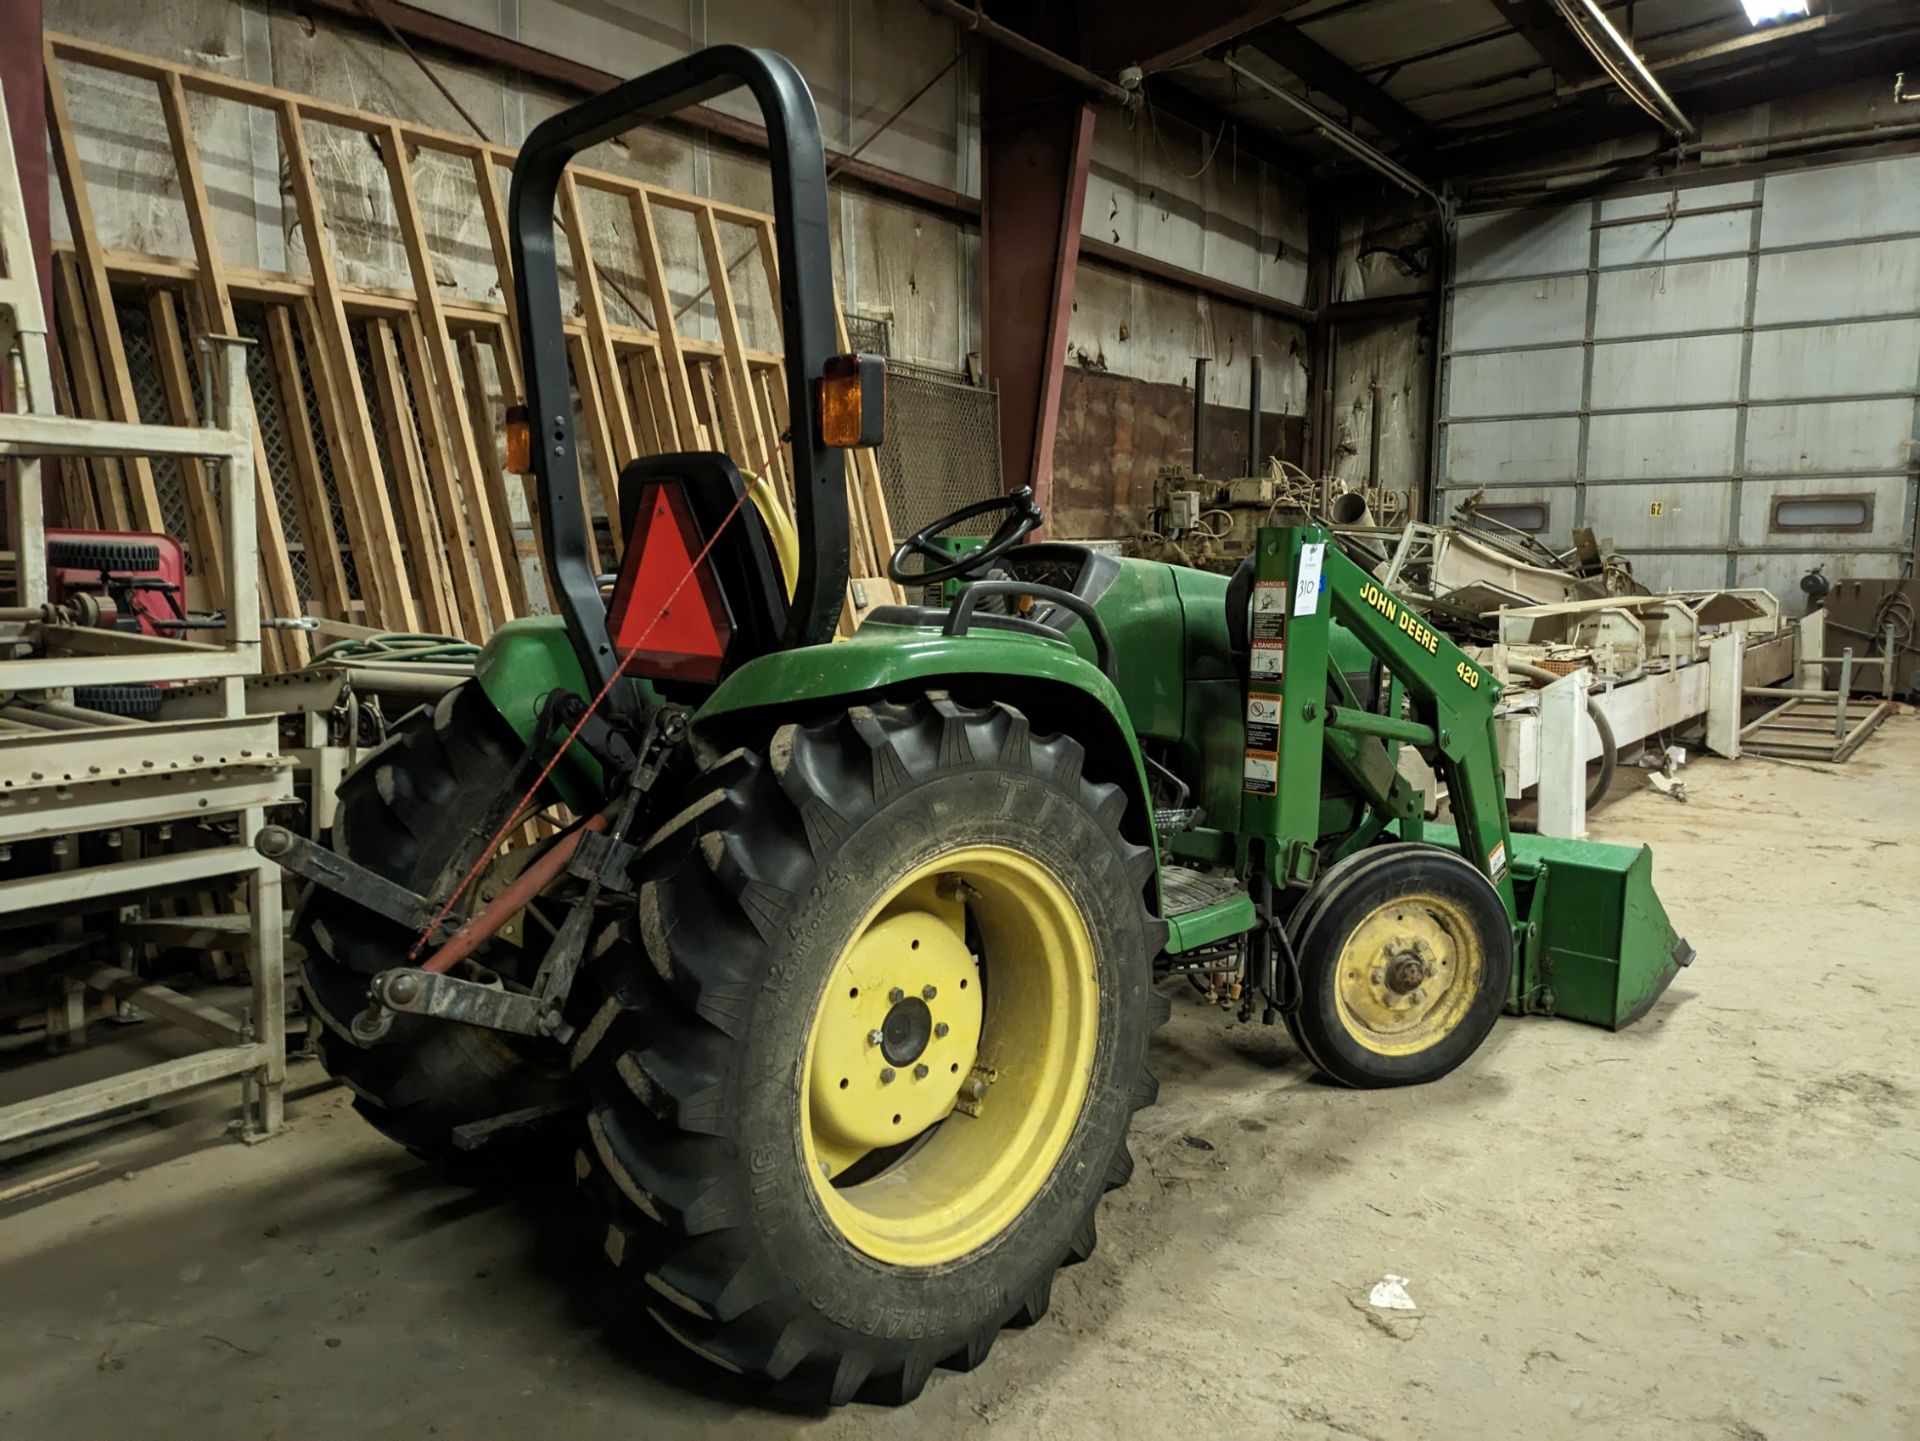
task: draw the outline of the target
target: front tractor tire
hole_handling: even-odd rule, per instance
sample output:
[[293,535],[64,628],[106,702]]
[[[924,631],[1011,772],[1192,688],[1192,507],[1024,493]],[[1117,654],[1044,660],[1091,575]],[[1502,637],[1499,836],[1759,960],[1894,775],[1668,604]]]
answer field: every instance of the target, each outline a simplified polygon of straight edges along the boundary
[[1446,1075],[1473,1054],[1489,1035],[1506,1001],[1513,964],[1513,935],[1505,904],[1486,877],[1457,853],[1426,844],[1394,842],[1365,849],[1333,866],[1315,885],[1289,922],[1289,936],[1300,970],[1301,1002],[1285,1016],[1293,1040],[1322,1073],[1343,1085],[1365,1089],[1424,1084]]
[[[304,951],[302,988],[321,1026],[319,1048],[325,1070],[353,1091],[355,1107],[372,1125],[422,1158],[443,1163],[471,1180],[508,1171],[540,1137],[539,1119],[561,1115],[575,1096],[563,1057],[498,1032],[415,1016],[397,1016],[379,1040],[362,1040],[351,1025],[367,1004],[370,978],[387,968],[405,965],[417,937],[405,928],[325,889],[312,888],[299,907],[294,934]],[[456,847],[483,824],[489,806],[509,783],[522,744],[476,683],[468,682],[403,718],[382,745],[363,760],[341,784],[330,841],[335,852],[418,893],[431,894]],[[530,980],[539,959],[497,940],[485,953],[486,965],[505,975]],[[485,1128],[477,1124],[515,1115],[528,1117],[531,1125]]]
[[1166,929],[1146,908],[1152,853],[1124,833],[1125,794],[1082,773],[1087,754],[1073,737],[1034,735],[1024,714],[1004,705],[972,709],[939,694],[911,704],[878,703],[777,731],[762,748],[735,751],[707,766],[641,859],[640,947],[606,957],[599,980],[609,1001],[581,1044],[592,1103],[579,1173],[612,1209],[606,1246],[624,1293],[639,1297],[667,1332],[707,1359],[806,1404],[913,1400],[938,1364],[965,1370],[981,1362],[1001,1328],[1040,1319],[1057,1269],[1092,1252],[1100,1196],[1129,1177],[1129,1119],[1157,1090],[1144,1065],[1148,1035],[1167,1013],[1150,980]]

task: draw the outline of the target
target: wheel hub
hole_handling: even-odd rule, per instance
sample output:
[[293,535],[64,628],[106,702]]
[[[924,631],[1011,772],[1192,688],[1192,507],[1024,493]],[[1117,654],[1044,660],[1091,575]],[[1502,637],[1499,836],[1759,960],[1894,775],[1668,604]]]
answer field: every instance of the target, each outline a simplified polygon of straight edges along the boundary
[[917,1062],[933,1037],[934,1022],[933,1014],[926,1001],[917,996],[909,996],[892,1005],[881,1027],[882,1035],[881,1052],[895,1067]]
[[871,915],[845,944],[828,978],[801,1071],[799,1118],[806,1165],[825,1216],[851,1244],[878,1261],[903,1266],[942,1266],[987,1244],[1013,1224],[1041,1189],[1075,1131],[1093,1069],[1101,1006],[1092,936],[1073,894],[1047,866],[1011,847],[980,843],[953,849],[914,867],[877,898]]
[[1404,995],[1412,992],[1426,979],[1427,969],[1418,956],[1409,952],[1403,952],[1389,963],[1386,969],[1386,986],[1394,993]]
[[1453,1029],[1470,1005],[1483,958],[1464,917],[1452,903],[1430,894],[1386,902],[1355,926],[1341,953],[1335,991],[1337,1008],[1350,1033],[1363,1044],[1387,1054],[1404,1054],[1430,1046]]
[[831,979],[819,1021],[808,1099],[823,1174],[831,1177],[870,1151],[902,1145],[948,1115],[974,1063],[981,1032],[981,991],[976,963],[955,920],[964,926],[964,913],[954,906],[954,920],[932,908],[907,905],[879,918],[845,951]]

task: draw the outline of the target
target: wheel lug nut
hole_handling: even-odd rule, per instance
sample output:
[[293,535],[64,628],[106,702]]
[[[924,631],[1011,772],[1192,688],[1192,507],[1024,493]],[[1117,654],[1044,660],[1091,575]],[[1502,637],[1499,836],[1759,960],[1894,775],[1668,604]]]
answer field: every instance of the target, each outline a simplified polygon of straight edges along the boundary
[[883,1043],[884,1039],[884,1033],[881,1029],[875,1028],[869,1032],[867,1038],[869,1045],[877,1047]]
[[929,1067],[924,1063],[919,1063],[914,1068],[914,1077],[917,1079],[925,1079],[929,1073]]
[[937,1022],[934,1027],[934,1034],[936,1038],[945,1038],[949,1033],[950,1028],[947,1022]]
[[937,995],[937,988],[930,984],[923,987],[922,994],[923,999],[927,1001],[931,1001],[935,999]]
[[892,1067],[882,1068],[878,1076],[883,1084],[891,1084],[896,1078],[896,1073]]
[[897,1004],[904,999],[904,993],[901,989],[896,987],[890,990],[888,997],[890,1003]]
[[1372,983],[1378,985],[1384,983],[1384,971],[1379,968],[1375,968],[1371,974]]

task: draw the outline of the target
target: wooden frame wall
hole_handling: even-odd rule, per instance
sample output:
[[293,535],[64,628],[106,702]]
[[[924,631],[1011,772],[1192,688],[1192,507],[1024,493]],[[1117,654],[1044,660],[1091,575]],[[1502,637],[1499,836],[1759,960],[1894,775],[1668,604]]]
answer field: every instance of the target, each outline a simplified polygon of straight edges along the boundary
[[[255,426],[264,609],[279,615],[319,613],[391,630],[432,629],[479,640],[547,589],[525,573],[538,544],[516,537],[494,413],[522,399],[501,171],[516,158],[509,148],[60,34],[46,37],[48,120],[74,242],[58,258],[56,292],[72,401],[83,416],[137,419],[115,299],[129,291],[146,292],[158,350],[178,356],[178,321],[169,291],[183,294],[195,335],[236,333],[235,303],[263,307],[274,393],[288,437],[288,465],[313,593],[299,595],[268,462]],[[743,230],[759,253],[775,308],[779,293],[771,216],[613,174],[575,167],[562,184],[559,220],[572,260],[582,313],[566,325],[602,513],[617,517],[616,468],[636,456],[682,449],[724,449],[748,477],[766,467],[776,492],[791,507],[791,467],[777,439],[787,424],[783,356],[747,345],[721,241],[722,222]],[[63,65],[87,66],[155,84],[193,245],[191,260],[105,249],[96,226],[66,93]],[[186,99],[191,92],[264,110],[276,120],[286,189],[307,244],[309,275],[235,267],[222,257]],[[370,287],[342,281],[307,137],[316,123],[362,132],[378,145],[413,288]],[[422,150],[470,165],[504,304],[441,292],[411,165]],[[616,198],[631,221],[652,329],[610,320],[582,196],[587,190]],[[898,593],[883,577],[892,537],[873,453],[858,451],[849,467],[852,570],[865,604],[848,603],[847,622]],[[79,522],[163,529],[150,468],[102,462],[69,487],[70,512]],[[662,251],[657,208],[691,216],[718,319],[716,341],[680,334]],[[217,557],[217,515],[189,481],[189,545]],[[361,592],[355,600],[333,537],[337,503]],[[308,653],[298,633],[279,632],[280,666],[299,665]],[[171,370],[164,378],[171,409],[191,407],[191,385]],[[227,579],[215,568],[199,568],[209,604],[223,604]],[[364,385],[356,342],[369,350],[374,394]],[[530,483],[524,483],[528,517],[540,525]],[[480,356],[492,356],[490,388]]]

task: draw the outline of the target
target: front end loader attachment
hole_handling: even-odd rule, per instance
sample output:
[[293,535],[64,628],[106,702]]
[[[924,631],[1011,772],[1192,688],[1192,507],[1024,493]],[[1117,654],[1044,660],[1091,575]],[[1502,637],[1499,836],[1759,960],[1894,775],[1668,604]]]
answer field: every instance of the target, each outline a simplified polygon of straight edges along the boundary
[[[1513,932],[1511,972],[1503,977],[1508,1012],[1565,1016],[1619,1030],[1643,1015],[1694,953],[1671,925],[1652,884],[1652,855],[1648,848],[1549,838],[1514,830],[1508,819],[1493,717],[1500,681],[1338,549],[1326,530],[1303,527],[1262,529],[1252,578],[1246,766],[1240,825],[1244,844],[1263,847],[1271,886],[1308,887],[1302,915],[1316,921],[1315,888],[1338,888],[1383,835],[1440,845],[1473,866],[1498,894]],[[1396,746],[1419,747],[1445,783],[1454,825],[1423,825],[1421,800],[1398,770]],[[1329,765],[1358,793],[1367,813],[1339,840],[1343,853],[1326,858],[1320,802]],[[1382,673],[1386,695],[1359,700],[1330,646],[1336,626],[1371,654]],[[1400,1046],[1401,1008],[1422,1005],[1428,984],[1407,971],[1408,995],[1381,998],[1376,1050]],[[1355,993],[1347,1011],[1363,1013],[1370,996]],[[1366,967],[1343,970],[1365,992]],[[1392,958],[1376,968],[1392,990]],[[1434,908],[1422,897],[1409,914]]]
[[1513,869],[1523,925],[1509,997],[1509,1011],[1567,1017],[1621,1030],[1651,1009],[1680,969],[1692,963],[1696,952],[1674,929],[1653,887],[1651,848],[1515,834]]

